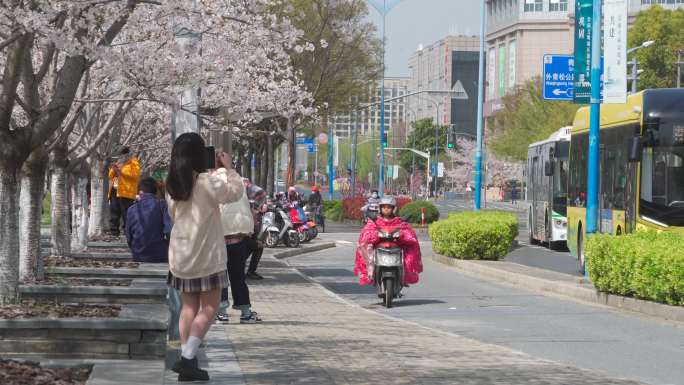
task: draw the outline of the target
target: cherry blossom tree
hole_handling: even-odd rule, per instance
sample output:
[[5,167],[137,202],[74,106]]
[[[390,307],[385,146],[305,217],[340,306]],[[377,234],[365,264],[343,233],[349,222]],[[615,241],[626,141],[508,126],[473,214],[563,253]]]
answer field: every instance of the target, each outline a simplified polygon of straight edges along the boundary
[[[188,0],[157,2],[141,0],[81,1],[35,0],[3,0],[0,5],[0,67],[2,71],[0,98],[0,301],[10,300],[15,297],[18,274],[19,233],[18,228],[17,179],[26,160],[33,159],[32,164],[44,164],[49,154],[33,152],[51,139],[52,190],[66,191],[71,132],[79,121],[83,103],[92,103],[91,95],[110,95],[98,101],[131,103],[142,100],[170,104],[178,93],[190,86],[199,87],[203,90],[202,106],[225,106],[232,114],[242,114],[247,121],[270,100],[260,92],[255,92],[254,79],[259,78],[259,89],[279,86],[281,81],[292,81],[294,73],[289,66],[288,50],[297,49],[298,32],[286,18],[277,18],[265,12],[265,0],[196,2]],[[112,93],[112,82],[89,83],[83,100],[77,100],[77,93],[87,70],[96,68],[100,78],[116,79],[120,86]],[[188,52],[176,38],[183,31],[192,31],[202,38]],[[55,248],[61,253],[70,251],[69,243],[58,244],[68,228],[56,228]],[[39,191],[31,184],[21,185],[34,206]],[[58,193],[53,205],[66,208],[68,194]],[[34,209],[27,216],[26,226],[37,228]],[[25,175],[39,175],[27,167]],[[36,184],[44,178],[29,178]],[[58,209],[56,218],[66,217]],[[82,152],[71,154],[81,160]],[[86,170],[82,165],[71,170]]]

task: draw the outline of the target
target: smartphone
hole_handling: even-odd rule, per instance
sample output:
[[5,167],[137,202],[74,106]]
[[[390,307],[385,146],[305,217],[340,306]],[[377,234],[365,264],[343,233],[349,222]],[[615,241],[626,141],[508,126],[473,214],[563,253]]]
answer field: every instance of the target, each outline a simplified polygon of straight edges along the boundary
[[208,146],[204,148],[205,165],[205,169],[209,170],[210,169],[215,169],[216,167],[216,152],[214,147],[212,146]]

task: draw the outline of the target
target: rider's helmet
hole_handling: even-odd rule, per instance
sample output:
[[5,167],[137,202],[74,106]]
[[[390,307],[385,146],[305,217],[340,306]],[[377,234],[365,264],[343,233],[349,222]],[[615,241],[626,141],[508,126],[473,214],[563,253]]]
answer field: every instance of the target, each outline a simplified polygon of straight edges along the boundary
[[282,199],[284,196],[285,195],[284,192],[280,191],[275,194],[275,199],[278,200]]
[[389,196],[385,196],[380,200],[379,205],[380,207],[385,206],[390,206],[396,209],[396,201],[394,197]]
[[294,186],[290,186],[288,189],[288,192],[296,192],[296,188]]
[[312,185],[311,191],[313,192],[317,192],[319,190],[318,186],[314,185],[313,187]]
[[377,189],[373,189],[372,191],[371,189],[371,196],[374,198],[378,198],[379,196],[378,190]]

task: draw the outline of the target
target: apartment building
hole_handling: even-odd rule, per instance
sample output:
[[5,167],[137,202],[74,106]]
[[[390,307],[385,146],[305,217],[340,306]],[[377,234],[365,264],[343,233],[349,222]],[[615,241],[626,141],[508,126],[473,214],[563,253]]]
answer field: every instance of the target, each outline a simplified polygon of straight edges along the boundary
[[[574,0],[487,0],[486,70],[485,115],[490,116],[502,107],[500,98],[515,86],[541,74],[542,66],[542,58],[544,54],[572,54],[574,49]],[[667,9],[684,8],[684,0],[628,0],[630,23],[639,12],[657,4]]]
[[[363,136],[377,135],[379,131],[381,118],[380,117],[381,113],[379,104],[370,107],[353,111],[337,114],[331,118],[329,124],[332,125],[334,134],[341,137],[348,137],[352,135],[354,128],[358,129],[358,135]],[[391,101],[385,103],[385,129],[392,136],[393,134],[400,135],[405,131],[406,123],[406,107],[407,101],[404,99],[400,99]],[[405,77],[385,77],[385,99],[389,99],[405,95],[408,91],[409,82],[409,78]],[[363,96],[358,104],[379,103],[381,98],[381,86],[379,82],[368,88],[368,96]]]
[[431,95],[427,93],[410,97],[407,111],[409,123],[419,119],[430,118],[444,125],[450,125],[455,132],[471,135],[476,135],[477,95],[478,90],[479,36],[452,35],[440,40],[426,47],[420,47],[409,59],[409,69],[410,73],[409,92],[423,91],[427,90],[440,91],[451,90],[457,92],[459,96],[455,98],[445,95]]

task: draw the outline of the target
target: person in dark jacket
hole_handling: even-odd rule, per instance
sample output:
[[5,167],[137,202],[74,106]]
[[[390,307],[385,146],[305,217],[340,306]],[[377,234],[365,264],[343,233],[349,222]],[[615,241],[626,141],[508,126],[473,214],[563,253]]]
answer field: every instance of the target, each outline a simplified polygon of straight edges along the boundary
[[247,178],[243,178],[246,187],[246,191],[251,204],[254,220],[254,231],[252,235],[248,240],[248,243],[250,251],[250,261],[247,272],[246,278],[252,280],[262,280],[264,277],[257,273],[257,268],[263,253],[263,244],[259,241],[258,236],[261,229],[262,218],[264,210],[264,206],[267,195],[265,191],[260,187],[254,184]]
[[152,263],[168,263],[169,236],[171,229],[171,221],[168,215],[168,209],[165,201],[157,197],[158,190],[156,181],[151,176],[140,180],[138,188],[139,192],[136,202],[129,208],[127,213],[126,234],[128,245],[131,250],[134,261]]

